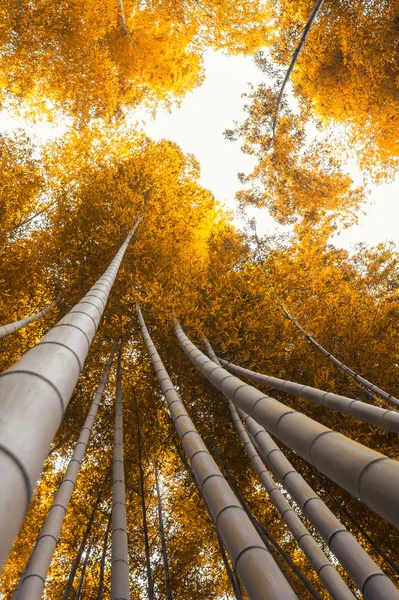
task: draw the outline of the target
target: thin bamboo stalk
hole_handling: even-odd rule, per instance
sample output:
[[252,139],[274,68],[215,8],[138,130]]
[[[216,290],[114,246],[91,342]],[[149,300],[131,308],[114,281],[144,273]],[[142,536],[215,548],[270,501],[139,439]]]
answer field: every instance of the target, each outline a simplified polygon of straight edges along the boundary
[[88,563],[92,548],[92,545],[90,544],[88,549],[87,550],[85,558],[83,565],[82,571],[80,576],[79,581],[78,587],[75,596],[75,600],[81,600],[83,591],[83,587],[85,575]]
[[[399,487],[399,464],[343,436],[292,410],[241,381],[216,364],[196,348],[185,335],[181,327],[177,323],[175,330],[178,340],[187,356],[206,378],[241,410],[252,413],[252,421],[264,431],[263,425],[306,460],[313,463],[316,468],[368,503],[372,508],[376,505],[380,514],[387,513],[392,520],[398,521]],[[319,522],[319,506],[313,516],[318,525],[320,534],[340,561],[367,600],[376,600],[380,598],[399,599],[399,592],[350,534],[331,513],[333,520]],[[295,498],[284,482],[286,488],[299,505],[306,516],[304,505]],[[306,502],[306,508],[314,503]],[[308,499],[316,497],[314,493]],[[347,548],[351,548],[350,555]]]
[[183,403],[172,383],[148,332],[139,307],[137,306],[139,320],[142,336],[166,401],[173,421],[195,474],[206,504],[232,560],[235,570],[245,589],[250,600],[295,600],[296,596],[284,578],[220,471],[195,428],[193,423],[188,415]]
[[100,574],[99,583],[97,596],[97,600],[103,600],[104,582],[104,578],[105,566],[107,551],[108,541],[112,520],[112,511],[108,520],[106,531],[104,537],[103,548],[102,557],[101,555]]
[[239,414],[248,427],[250,438],[262,459],[275,474],[309,521],[315,528],[340,562],[363,595],[366,600],[377,600],[381,598],[398,598],[398,593],[396,589],[356,540],[289,462],[267,432],[253,419],[238,408]]
[[0,375],[0,566],[4,563],[27,510],[50,446],[74,390],[102,315],[125,252],[142,218],[140,217],[106,271],[77,305],[28,352],[9,369]]
[[121,377],[122,369],[122,346],[120,346],[119,351],[117,367],[114,436],[113,473],[113,484],[112,527],[112,556],[111,579],[111,600],[130,600],[130,595],[127,528],[126,511],[125,488],[123,453],[123,436],[122,387]]
[[163,563],[165,578],[165,582],[166,596],[167,600],[173,600],[173,595],[171,585],[171,579],[170,572],[168,555],[167,551],[166,538],[164,529],[162,500],[160,491],[159,482],[158,468],[156,465],[155,471],[155,475],[157,495],[157,499],[158,515],[159,525],[161,544]]
[[13,595],[13,600],[40,600],[44,588],[47,575],[58,540],[63,522],[77,479],[98,410],[108,379],[114,355],[116,345],[114,344],[102,378],[95,395],[66,471],[56,494],[34,548],[28,561],[27,566]]
[[351,416],[362,421],[375,425],[392,432],[399,433],[399,413],[392,410],[385,409],[354,399],[317,389],[310,386],[304,385],[255,372],[237,365],[225,360],[220,359],[221,366],[225,368],[230,372],[242,377],[249,379],[255,383],[269,387],[288,394],[301,397],[315,403]]
[[0,326],[0,339],[5,338],[19,330],[38,320],[50,312],[53,308],[59,304],[60,298],[55,299],[50,305],[38,312],[22,319],[2,326]]

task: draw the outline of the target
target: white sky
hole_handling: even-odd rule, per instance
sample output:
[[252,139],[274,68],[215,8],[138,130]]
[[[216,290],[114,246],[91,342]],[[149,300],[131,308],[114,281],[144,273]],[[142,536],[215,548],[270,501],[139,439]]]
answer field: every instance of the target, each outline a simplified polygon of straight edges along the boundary
[[[246,117],[243,108],[246,99],[241,96],[247,91],[249,82],[256,86],[264,80],[264,75],[255,65],[251,57],[235,56],[226,56],[219,52],[207,51],[205,58],[206,79],[203,85],[186,96],[179,107],[170,112],[160,110],[155,120],[142,111],[132,114],[131,122],[139,124],[151,138],[157,140],[165,138],[175,141],[185,153],[190,152],[196,156],[201,166],[201,184],[212,191],[217,199],[223,202],[231,209],[236,209],[235,194],[240,187],[237,177],[238,171],[249,172],[255,164],[255,159],[242,153],[239,148],[240,144],[227,141],[222,134],[224,130],[232,127],[234,121],[241,121]],[[348,249],[355,243],[363,241],[371,245],[388,240],[398,242],[397,225],[399,218],[399,176],[395,183],[378,186],[370,186],[369,205],[365,207],[367,214],[359,218],[359,225],[344,230],[333,240],[335,244]],[[28,125],[24,121],[8,117],[2,112],[0,131],[18,127],[24,127],[39,138],[48,139],[64,133],[67,128],[61,124],[55,128],[47,124]],[[248,209],[248,215],[256,216],[259,234],[288,230],[278,226],[265,209]],[[347,167],[353,177],[354,169]]]

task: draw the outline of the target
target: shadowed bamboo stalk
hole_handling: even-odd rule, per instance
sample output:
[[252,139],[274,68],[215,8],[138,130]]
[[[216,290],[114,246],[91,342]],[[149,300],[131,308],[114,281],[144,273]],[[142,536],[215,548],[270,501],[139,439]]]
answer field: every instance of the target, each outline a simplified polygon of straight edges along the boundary
[[178,323],[175,328],[177,338],[185,353],[202,374],[226,397],[252,417],[285,444],[339,485],[364,502],[383,517],[395,525],[399,525],[399,462],[389,458],[356,442],[266,395],[234,376],[211,360],[190,342]]
[[78,586],[75,597],[75,600],[80,600],[82,599],[83,587],[85,576],[86,571],[88,563],[92,548],[92,544],[90,544],[87,550],[82,570],[80,577]]
[[171,585],[171,581],[169,564],[164,527],[163,518],[163,511],[161,495],[159,484],[158,468],[156,465],[155,471],[155,475],[157,495],[157,500],[158,514],[161,544],[163,563],[165,578],[165,582],[166,596],[167,600],[173,600],[173,595]]
[[84,298],[44,336],[40,342],[32,348],[9,369],[0,375],[0,565],[3,565],[28,508],[35,487],[51,444],[72,395],[106,304],[125,252],[142,218],[140,217],[103,275],[91,288]]
[[276,133],[276,128],[279,110],[284,91],[296,63],[299,55],[304,45],[312,26],[314,21],[324,2],[324,0],[317,0],[311,13],[303,32],[299,43],[295,50],[293,55],[289,66],[283,81],[278,97],[276,105],[275,114],[273,120],[272,126],[273,134],[273,139]]
[[[359,444],[274,400],[230,374],[211,360],[194,346],[184,333],[181,327],[177,324],[175,329],[178,340],[187,356],[207,379],[240,409],[251,414],[253,422],[264,431],[263,425],[302,457],[354,495],[359,497],[383,516],[388,515],[391,521],[399,521],[399,464],[392,460]],[[347,571],[367,600],[376,600],[380,598],[399,599],[399,592],[368,555],[331,513],[332,519],[320,521],[320,513],[318,505],[312,515],[317,525],[313,524]],[[284,480],[283,484],[309,519],[303,504],[291,493]],[[315,493],[306,500],[306,510],[314,503],[309,499],[317,497]]]
[[242,377],[249,379],[255,383],[269,387],[288,394],[301,397],[315,403],[351,416],[362,421],[375,425],[392,432],[399,433],[399,413],[392,410],[385,409],[354,399],[321,390],[308,386],[255,372],[237,365],[225,360],[220,359],[221,366],[225,367],[228,371]]
[[294,468],[263,427],[238,408],[238,413],[248,426],[250,438],[262,459],[275,474],[309,521],[320,535],[364,596],[365,600],[377,600],[381,598],[398,599],[399,594],[393,584],[378,567],[367,553],[303,478]]
[[120,345],[118,358],[116,382],[116,392],[114,434],[113,470],[112,521],[112,551],[111,574],[111,600],[130,600],[130,594],[127,528],[126,513],[124,467],[123,458],[123,438],[122,387],[121,377],[122,369],[122,345]]
[[142,336],[173,421],[193,469],[206,505],[231,558],[236,572],[245,589],[250,600],[295,600],[296,596],[284,578],[235,496],[206,447],[188,415],[183,403],[172,383],[150,337],[139,307],[137,306],[139,320]]
[[298,322],[287,310],[279,299],[273,288],[271,288],[277,303],[285,315],[294,325],[298,330],[309,342],[314,347],[321,353],[333,364],[340,370],[354,379],[357,384],[368,392],[377,396],[397,407],[399,407],[399,401],[397,398],[381,389],[364,378],[348,367],[329,352],[304,330]]
[[108,520],[108,521],[104,537],[102,556],[101,555],[100,572],[99,583],[97,596],[97,600],[103,600],[104,583],[104,579],[105,565],[107,552],[109,533],[111,528],[112,518],[112,510]]
[[106,386],[114,355],[115,348],[114,344],[104,373],[95,395],[66,471],[56,494],[34,548],[28,561],[27,566],[13,595],[13,600],[40,600],[44,588],[47,575],[57,543],[69,502],[73,492],[98,410]]
[[60,301],[60,297],[55,300],[49,306],[42,310],[34,314],[20,320],[5,325],[0,327],[0,339],[5,338],[15,332],[38,320],[51,311],[54,307],[58,305]]

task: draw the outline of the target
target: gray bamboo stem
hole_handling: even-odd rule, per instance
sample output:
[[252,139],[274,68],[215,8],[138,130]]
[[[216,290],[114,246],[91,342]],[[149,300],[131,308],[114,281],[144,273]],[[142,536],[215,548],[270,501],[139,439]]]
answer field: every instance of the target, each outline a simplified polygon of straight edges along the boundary
[[206,505],[231,558],[235,570],[250,600],[295,600],[296,596],[284,578],[235,496],[203,442],[188,414],[181,399],[173,385],[148,332],[139,307],[137,306],[140,327],[143,339],[152,362],[155,373],[166,401],[173,421],[198,482]]
[[103,487],[105,483],[106,479],[100,489],[95,503],[92,510],[83,538],[80,545],[76,556],[71,569],[67,584],[65,588],[63,593],[62,600],[68,600],[71,592],[73,588],[73,584],[76,574],[78,568],[81,561],[81,558],[88,541],[94,521],[96,512],[99,504],[101,500]]
[[[178,340],[185,353],[202,374],[220,391],[239,408],[246,413],[250,413],[253,421],[259,428],[258,435],[264,426],[289,447],[354,495],[359,497],[375,510],[390,520],[399,522],[399,464],[392,460],[359,444],[276,401],[238,379],[216,364],[194,346],[184,333],[181,327],[177,324],[175,329]],[[316,508],[315,520],[318,524],[318,530],[367,600],[375,600],[381,597],[399,600],[399,592],[363,549],[331,513],[333,520],[318,522],[319,510]],[[284,485],[305,514],[309,518],[302,502],[295,498],[284,480]],[[314,502],[307,502],[306,508]]]
[[97,600],[103,600],[104,580],[105,564],[106,560],[108,541],[112,520],[112,510],[108,520],[106,531],[104,537],[104,542],[102,555],[101,559],[100,570],[99,586],[98,589]]
[[374,394],[395,406],[399,408],[399,401],[397,398],[381,389],[364,378],[348,367],[329,352],[304,330],[294,317],[290,315],[290,314],[279,299],[275,291],[272,289],[278,305],[286,316],[294,325],[298,330],[308,341],[314,347],[327,358],[330,362],[347,375],[354,379],[357,384],[372,394]]
[[284,91],[302,49],[310,31],[314,21],[324,2],[324,0],[317,0],[311,13],[303,32],[299,43],[295,50],[281,87],[276,104],[275,114],[273,119],[272,128],[274,139],[276,132],[276,128],[279,110]]
[[116,390],[114,434],[113,469],[112,540],[111,587],[111,600],[130,600],[130,589],[128,555],[127,520],[126,515],[125,484],[123,454],[123,423],[122,400],[122,384],[121,380],[122,372],[122,343],[119,349],[116,380]]
[[0,327],[0,339],[5,338],[19,330],[38,320],[50,312],[53,308],[59,304],[61,298],[58,298],[48,306],[40,311],[34,314],[17,321],[1,326]]
[[124,254],[142,218],[140,217],[103,275],[91,288],[84,298],[53,328],[43,338],[9,369],[0,375],[0,565],[2,566],[10,550],[15,537],[24,518],[52,442],[74,390],[104,310]]
[[13,600],[40,600],[44,588],[47,575],[58,540],[63,522],[78,476],[99,407],[108,379],[115,351],[115,344],[114,344],[102,378],[95,395],[66,471],[50,508],[46,519],[30,557],[27,566],[13,595]]
[[239,414],[248,426],[250,438],[262,459],[275,474],[309,521],[320,535],[340,562],[363,595],[366,600],[376,600],[383,597],[398,599],[398,593],[393,585],[372,560],[356,540],[289,462],[267,432],[250,417],[238,409]]
[[139,470],[140,492],[140,496],[142,512],[144,538],[146,561],[147,584],[148,588],[148,594],[149,600],[154,600],[154,584],[151,565],[151,557],[149,536],[148,531],[147,512],[147,508],[145,496],[145,477],[143,465],[140,419],[138,409],[136,396],[134,394],[137,429],[138,458]]
[[171,585],[171,579],[170,572],[168,555],[167,551],[166,538],[164,529],[163,516],[163,511],[161,494],[159,484],[158,468],[156,465],[155,471],[155,475],[157,495],[157,501],[158,513],[159,525],[161,544],[163,563],[165,578],[165,582],[166,596],[167,600],[173,600],[173,595]]
[[237,365],[220,358],[221,366],[225,367],[228,371],[242,377],[249,379],[255,383],[269,387],[288,394],[301,397],[315,403],[351,416],[362,421],[375,425],[392,432],[399,433],[399,413],[394,411],[377,407],[358,400],[349,398],[329,392],[324,391],[308,386],[255,372]]

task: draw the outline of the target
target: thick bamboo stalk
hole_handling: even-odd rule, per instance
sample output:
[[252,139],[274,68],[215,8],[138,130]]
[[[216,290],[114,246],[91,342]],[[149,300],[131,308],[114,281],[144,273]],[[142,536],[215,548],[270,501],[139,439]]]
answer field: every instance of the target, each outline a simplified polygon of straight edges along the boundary
[[137,306],[139,321],[143,339],[152,362],[154,370],[166,401],[173,421],[195,474],[207,507],[231,558],[236,572],[245,589],[250,600],[295,600],[296,596],[284,578],[235,496],[206,447],[188,415],[183,403],[172,383],[150,337],[139,307]]
[[135,393],[134,392],[135,410],[136,414],[137,432],[138,458],[140,490],[140,497],[142,512],[143,527],[146,562],[147,583],[148,589],[148,600],[155,600],[154,591],[154,584],[151,563],[151,555],[147,517],[147,507],[145,495],[145,477],[143,464],[140,419]]
[[193,345],[184,333],[180,325],[175,325],[176,335],[185,353],[202,374],[233,403],[251,416],[286,445],[312,464],[320,471],[396,526],[399,525],[399,462],[389,458],[354,441],[341,434],[322,425],[310,418],[268,396],[234,376],[211,360]]
[[220,359],[221,365],[230,372],[242,377],[249,379],[255,383],[269,387],[288,394],[301,397],[315,403],[351,416],[362,421],[375,425],[392,432],[399,433],[399,413],[392,410],[385,409],[354,399],[321,390],[308,386],[255,372],[222,359]]
[[248,427],[250,438],[262,459],[275,474],[306,517],[318,532],[350,576],[366,600],[393,599],[399,598],[399,593],[388,578],[378,567],[371,558],[315,492],[294,468],[263,427],[238,408],[239,414]]
[[92,287],[84,298],[53,328],[40,341],[9,369],[0,375],[0,566],[4,563],[26,512],[51,444],[73,392],[103,312],[126,249],[142,218],[139,218],[105,273]]
[[68,600],[71,592],[73,588],[73,584],[81,559],[83,553],[86,547],[93,525],[95,517],[96,512],[99,504],[101,500],[103,487],[105,483],[107,478],[104,481],[104,482],[99,491],[95,504],[93,508],[82,540],[78,550],[77,554],[73,563],[67,583],[63,593],[62,600]]
[[104,536],[103,549],[101,558],[100,571],[99,583],[97,596],[97,600],[103,600],[104,582],[104,578],[105,566],[107,551],[109,534],[111,526],[112,520],[112,511],[108,520],[106,531]]
[[114,355],[115,348],[114,344],[104,373],[95,395],[66,471],[48,513],[47,517],[28,562],[27,567],[13,596],[13,600],[40,600],[44,588],[47,575],[57,543],[69,502],[73,492],[98,410],[106,386]]
[[111,596],[111,600],[130,600],[130,594],[127,529],[125,493],[124,465],[123,460],[123,438],[122,389],[121,374],[122,348],[120,345],[119,352],[117,370],[114,433],[113,478],[112,531]]
[[309,342],[314,347],[339,369],[346,374],[353,378],[359,386],[364,388],[368,392],[376,395],[395,406],[399,408],[399,399],[381,389],[364,378],[348,367],[329,352],[322,346],[311,336],[306,332],[298,322],[287,310],[279,299],[276,293],[272,289],[278,305],[286,316],[294,325],[298,330]]
[[50,312],[53,308],[59,304],[60,298],[55,299],[49,306],[34,314],[20,320],[1,326],[0,327],[0,339],[5,338],[15,332],[38,320]]
[[[216,529],[216,535],[224,566],[236,600],[243,600],[243,599],[240,587],[234,571],[231,567],[228,557],[225,551],[225,547],[219,534]],[[184,454],[174,439],[172,438],[174,444],[177,452],[188,474],[195,486],[200,497],[204,501],[202,494],[194,473],[189,464]]]
[[158,515],[161,545],[163,563],[165,578],[165,582],[166,596],[167,600],[173,600],[173,595],[171,585],[171,579],[170,572],[168,555],[167,551],[166,538],[164,529],[162,500],[160,490],[159,483],[158,468],[156,465],[155,471],[155,475],[157,495],[157,501]]

